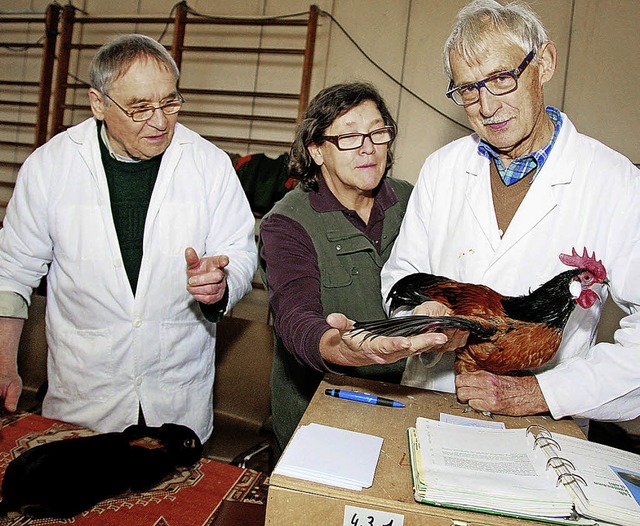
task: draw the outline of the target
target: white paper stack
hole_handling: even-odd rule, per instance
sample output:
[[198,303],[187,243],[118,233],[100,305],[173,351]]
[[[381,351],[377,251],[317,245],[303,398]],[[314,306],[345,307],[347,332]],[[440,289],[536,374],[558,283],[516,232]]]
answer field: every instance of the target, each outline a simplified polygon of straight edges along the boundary
[[383,439],[375,436],[312,423],[298,429],[288,445],[274,470],[273,473],[358,491],[371,486],[381,450]]

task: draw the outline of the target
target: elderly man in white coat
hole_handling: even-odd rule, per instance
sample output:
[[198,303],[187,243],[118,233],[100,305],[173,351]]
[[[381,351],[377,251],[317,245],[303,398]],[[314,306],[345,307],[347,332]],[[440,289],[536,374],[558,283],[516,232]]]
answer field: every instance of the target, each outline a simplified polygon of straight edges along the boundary
[[0,389],[6,410],[15,410],[23,386],[16,367],[17,347],[31,291],[47,273],[48,390],[43,403],[42,415],[85,426],[101,432],[118,431],[139,421],[155,427],[169,421],[191,427],[204,442],[213,430],[212,402],[216,323],[222,314],[248,292],[257,264],[253,215],[227,154],[176,121],[183,100],[177,88],[178,68],[162,45],[143,35],[125,35],[101,47],[91,64],[89,98],[94,117],[61,133],[33,153],[22,166],[0,235]]
[[406,275],[420,271],[445,276],[459,281],[484,284],[506,295],[524,295],[566,269],[558,255],[585,248],[603,261],[610,282],[599,292],[603,303],[609,293],[627,315],[615,335],[615,343],[594,343],[602,303],[588,310],[575,309],[566,326],[556,358],[528,376],[498,376],[484,371],[453,376],[453,353],[427,353],[409,359],[403,382],[424,388],[457,392],[458,398],[478,410],[510,415],[527,415],[550,411],[555,419],[570,415],[603,420],[628,420],[640,415],[640,196],[640,172],[628,159],[593,139],[579,133],[566,115],[543,103],[543,86],[552,78],[556,65],[556,49],[535,14],[526,6],[511,4],[504,7],[492,0],[478,0],[462,9],[444,50],[445,69],[451,82],[446,96],[464,109],[476,134],[457,140],[432,154],[424,164],[393,251],[382,272],[382,291],[385,298],[393,284]]

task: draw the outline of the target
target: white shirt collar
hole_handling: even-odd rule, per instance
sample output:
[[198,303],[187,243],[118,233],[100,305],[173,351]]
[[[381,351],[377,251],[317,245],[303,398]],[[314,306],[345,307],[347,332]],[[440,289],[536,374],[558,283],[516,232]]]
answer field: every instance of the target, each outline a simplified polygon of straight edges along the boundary
[[101,138],[107,147],[111,157],[117,160],[122,162],[135,163],[140,162],[140,159],[136,159],[125,156],[119,154],[114,151],[111,145],[108,137],[106,123],[103,121],[100,132],[101,134]]

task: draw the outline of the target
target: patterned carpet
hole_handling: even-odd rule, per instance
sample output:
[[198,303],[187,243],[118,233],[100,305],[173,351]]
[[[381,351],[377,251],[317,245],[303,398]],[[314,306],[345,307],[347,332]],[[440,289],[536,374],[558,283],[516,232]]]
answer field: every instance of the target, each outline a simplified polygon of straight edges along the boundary
[[[72,524],[82,526],[231,526],[235,525],[250,526],[264,524],[264,517],[268,485],[268,476],[260,472],[217,462],[203,458],[193,468],[177,472],[173,477],[146,493],[129,493],[103,501],[86,512],[68,520],[32,519],[24,517],[0,518],[0,526]],[[0,432],[0,470],[2,474],[11,460],[26,450],[41,443],[88,435],[94,433],[80,427],[47,419],[36,415],[23,413],[2,417],[3,428]]]

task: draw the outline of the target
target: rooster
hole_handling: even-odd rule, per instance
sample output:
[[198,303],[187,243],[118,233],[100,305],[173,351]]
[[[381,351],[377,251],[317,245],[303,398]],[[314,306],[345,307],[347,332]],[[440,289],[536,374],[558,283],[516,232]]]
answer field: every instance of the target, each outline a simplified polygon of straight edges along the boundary
[[596,261],[595,253],[590,257],[585,247],[582,257],[572,248],[572,255],[562,254],[558,257],[566,265],[574,268],[561,273],[527,295],[510,297],[502,295],[484,285],[462,283],[444,277],[421,273],[411,274],[398,281],[391,290],[387,299],[392,311],[399,307],[412,308],[430,300],[442,303],[452,311],[452,316],[407,316],[367,322],[355,322],[355,332],[368,331],[372,333],[366,337],[387,336],[408,336],[449,329],[460,329],[469,333],[466,345],[456,350],[455,369],[456,374],[485,370],[498,375],[505,375],[540,366],[553,358],[561,342],[563,330],[576,304],[585,309],[589,308],[600,298],[592,288],[597,284],[606,284],[606,271],[601,261]]

